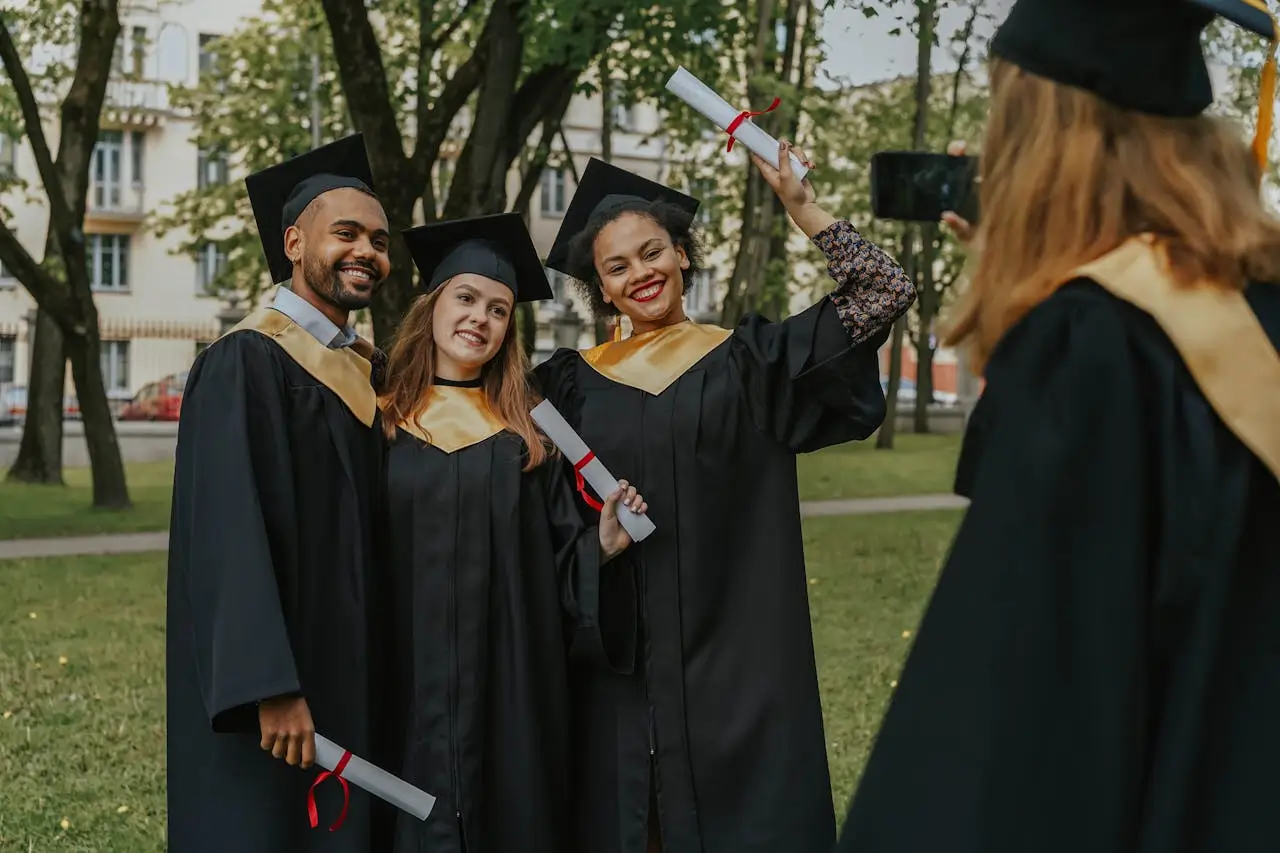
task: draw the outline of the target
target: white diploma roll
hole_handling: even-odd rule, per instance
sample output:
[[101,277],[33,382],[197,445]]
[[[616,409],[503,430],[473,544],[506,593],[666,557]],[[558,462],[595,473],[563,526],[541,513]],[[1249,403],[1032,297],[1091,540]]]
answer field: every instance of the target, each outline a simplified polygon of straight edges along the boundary
[[[426,820],[434,806],[436,799],[432,796],[388,772],[353,754],[339,776],[355,785],[421,820]],[[330,771],[334,771],[347,751],[321,735],[315,734],[316,763]]]
[[[666,84],[666,88],[721,129],[726,131],[742,111],[733,107],[708,86],[682,66],[678,67]],[[736,139],[776,168],[779,168],[780,143],[748,118],[739,123],[733,134]],[[789,157],[796,178],[802,181],[809,171],[793,152]]]
[[[602,498],[611,494],[619,488],[619,482],[591,452],[585,443],[549,400],[545,400],[532,409],[531,414],[536,423],[580,473],[582,478]],[[641,542],[657,529],[646,515],[636,513],[619,502],[618,509],[619,522],[635,542]],[[589,461],[583,464],[582,460],[589,457]]]

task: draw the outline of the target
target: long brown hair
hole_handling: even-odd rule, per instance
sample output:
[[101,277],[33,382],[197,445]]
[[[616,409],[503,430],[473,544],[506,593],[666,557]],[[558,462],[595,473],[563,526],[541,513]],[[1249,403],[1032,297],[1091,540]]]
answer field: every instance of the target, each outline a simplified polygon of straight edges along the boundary
[[946,345],[970,344],[974,371],[980,373],[1001,337],[1028,312],[1070,279],[1072,271],[1146,232],[1162,237],[1180,283],[1208,279],[1242,289],[1248,280],[1280,283],[1280,225],[1264,208],[1259,189],[1259,169],[1238,129],[1215,117],[1163,118],[1120,109],[1085,91],[1052,82],[997,59],[992,65],[992,99],[981,157],[981,209],[969,286],[948,323]]
[[[436,350],[433,333],[434,309],[449,282],[445,282],[430,293],[417,297],[403,318],[388,356],[386,381],[379,401],[382,409],[384,430],[388,438],[393,438],[398,424],[417,421],[427,408],[430,389],[435,380]],[[529,381],[530,364],[520,341],[517,317],[513,311],[507,331],[497,353],[481,370],[481,385],[490,409],[509,431],[524,439],[529,458],[523,470],[528,471],[543,463],[554,449],[537,428],[529,412],[539,401]]]

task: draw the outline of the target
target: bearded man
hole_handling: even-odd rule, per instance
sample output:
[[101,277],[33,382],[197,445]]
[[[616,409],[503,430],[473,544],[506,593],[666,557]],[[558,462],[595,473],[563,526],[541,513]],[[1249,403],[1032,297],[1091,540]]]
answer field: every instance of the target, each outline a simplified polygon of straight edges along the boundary
[[390,272],[388,218],[375,196],[363,140],[354,135],[248,177],[246,184],[274,282],[284,282],[270,306],[258,310],[200,354],[190,370],[179,424],[170,534],[167,628],[168,845],[175,853],[299,851],[362,853],[370,850],[376,806],[360,791],[332,781],[314,787],[316,731],[360,756],[376,751],[370,696],[380,687],[379,662],[387,659],[376,625],[385,605],[375,554],[383,538],[380,532],[383,455],[374,384],[380,353],[351,330],[349,312],[368,306],[374,289]]

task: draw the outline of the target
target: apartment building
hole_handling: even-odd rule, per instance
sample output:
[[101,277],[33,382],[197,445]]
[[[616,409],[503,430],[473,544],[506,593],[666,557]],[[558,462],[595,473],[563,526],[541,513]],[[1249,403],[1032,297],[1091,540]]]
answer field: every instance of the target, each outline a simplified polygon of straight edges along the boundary
[[[123,28],[92,163],[85,230],[103,343],[102,368],[111,398],[124,402],[146,384],[187,369],[199,350],[217,337],[228,319],[226,303],[206,293],[206,285],[227,261],[212,245],[195,258],[175,251],[186,239],[176,232],[161,238],[146,227],[147,215],[182,193],[209,184],[243,180],[224,160],[196,148],[194,121],[169,106],[169,84],[194,85],[209,68],[214,41],[260,11],[259,0],[131,0],[122,11]],[[575,186],[573,176],[582,172],[591,156],[600,156],[603,115],[600,98],[577,97],[571,105],[563,127],[574,167],[547,170],[531,203],[530,226],[540,253],[548,252]],[[35,306],[26,290],[0,266],[0,387],[26,384]],[[613,109],[612,158],[618,165],[658,179],[664,177],[665,147],[656,106]],[[4,197],[17,236],[35,257],[42,257],[47,214],[42,192],[24,196],[13,192]],[[545,358],[557,344],[552,318],[585,317],[585,308],[559,274],[547,271],[558,299],[555,305],[539,305],[538,355]],[[0,136],[0,170],[9,170],[38,189],[41,184],[29,145]],[[691,305],[706,314],[717,304],[711,278],[696,283]],[[56,134],[56,110],[49,104],[46,133]],[[582,323],[580,343],[592,343],[590,323]],[[509,181],[509,198],[518,191],[518,175],[513,171]],[[441,168],[450,167],[447,153]]]

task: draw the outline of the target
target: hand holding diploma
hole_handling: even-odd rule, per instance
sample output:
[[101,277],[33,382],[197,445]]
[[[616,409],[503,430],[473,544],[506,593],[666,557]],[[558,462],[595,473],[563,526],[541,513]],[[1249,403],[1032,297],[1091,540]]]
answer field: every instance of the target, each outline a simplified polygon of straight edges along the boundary
[[[731,138],[740,141],[754,154],[762,158],[776,170],[780,168],[781,148],[777,140],[750,120],[752,116],[771,111],[779,102],[776,98],[774,104],[767,109],[760,112],[736,109],[681,65],[667,82],[666,88],[690,106],[729,134]],[[803,180],[811,167],[791,152],[791,167],[798,180]]]
[[647,511],[647,504],[634,486],[630,486],[626,480],[620,480],[618,489],[606,498],[600,511],[599,537],[603,562],[607,562],[617,556],[632,544],[632,538],[621,524],[619,517],[619,504],[635,513],[642,515]]
[[[601,496],[611,496],[619,492],[621,486],[549,400],[544,400],[531,410],[531,415],[538,426],[574,466],[579,492],[587,502],[599,511],[603,511],[603,505],[591,498],[584,487],[588,484]],[[643,504],[639,513],[624,504],[617,508],[617,520],[629,535],[633,542],[641,542],[656,529],[644,513],[648,507]]]
[[752,154],[753,162],[780,200],[797,226],[810,238],[821,232],[835,222],[835,218],[816,204],[816,195],[810,183],[799,178],[791,167],[791,160],[799,158],[802,162],[809,163],[804,152],[784,140],[780,144],[781,148],[791,156],[782,159],[780,168],[775,168],[758,155]]
[[342,786],[344,797],[342,811],[330,827],[330,831],[336,831],[345,819],[349,797],[348,780],[368,792],[421,820],[426,820],[435,805],[435,798],[412,785],[344,749],[321,735],[315,734],[315,761],[326,770],[316,777],[308,794],[307,803],[311,828],[317,827],[319,818],[314,796],[315,788],[330,777],[336,778]]

